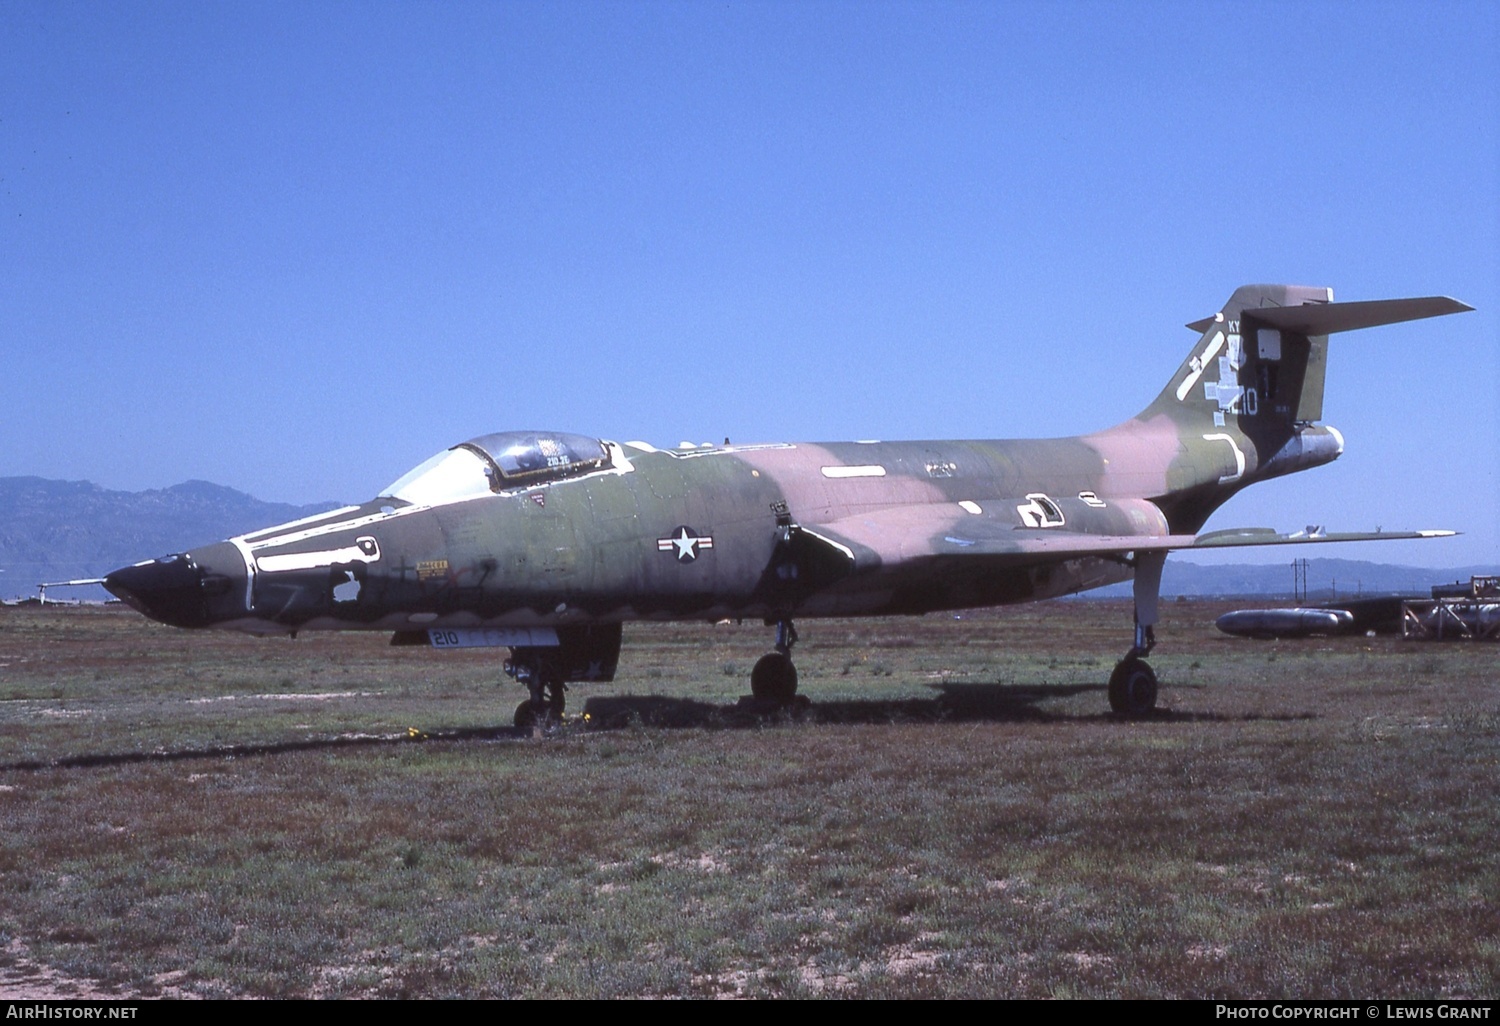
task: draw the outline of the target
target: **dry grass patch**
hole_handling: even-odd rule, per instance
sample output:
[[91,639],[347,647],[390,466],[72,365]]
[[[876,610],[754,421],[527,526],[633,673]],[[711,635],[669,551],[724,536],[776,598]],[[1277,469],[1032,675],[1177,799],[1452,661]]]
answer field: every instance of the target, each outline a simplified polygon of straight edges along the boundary
[[807,623],[798,652],[809,707],[767,718],[738,706],[747,669],[768,642],[759,627],[631,626],[620,683],[572,692],[572,710],[591,714],[545,742],[518,738],[505,725],[519,694],[497,691],[498,655],[386,648],[381,637],[337,636],[264,640],[169,631],[114,609],[0,613],[0,925],[0,969],[31,964],[106,993],[223,996],[893,996],[1494,997],[1500,973],[1496,788],[1500,754],[1493,648],[1409,646],[1385,638],[1261,644],[1224,638],[1210,628],[1219,606],[1171,603],[1157,667],[1164,681],[1161,716],[1129,725],[1106,716],[1103,683],[1129,614],[1126,603],[1055,603],[993,614],[880,623]]

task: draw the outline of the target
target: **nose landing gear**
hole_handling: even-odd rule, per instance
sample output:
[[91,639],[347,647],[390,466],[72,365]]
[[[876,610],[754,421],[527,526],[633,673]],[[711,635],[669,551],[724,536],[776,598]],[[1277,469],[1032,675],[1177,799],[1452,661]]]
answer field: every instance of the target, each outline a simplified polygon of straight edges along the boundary
[[504,665],[504,672],[528,689],[530,697],[517,706],[514,717],[515,726],[523,731],[538,728],[545,729],[562,722],[566,701],[566,686],[544,656],[528,655],[507,661]]

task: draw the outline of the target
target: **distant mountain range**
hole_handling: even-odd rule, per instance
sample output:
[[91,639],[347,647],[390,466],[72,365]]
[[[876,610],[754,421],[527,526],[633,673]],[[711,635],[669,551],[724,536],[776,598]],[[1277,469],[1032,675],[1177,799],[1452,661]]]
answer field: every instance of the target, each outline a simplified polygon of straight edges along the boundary
[[[242,492],[203,481],[190,481],[164,489],[139,492],[110,491],[88,482],[64,482],[32,477],[0,478],[0,599],[35,597],[38,583],[97,577],[126,565],[338,507],[334,501],[303,506],[264,502]],[[1306,578],[1313,599],[1397,593],[1426,595],[1432,585],[1497,572],[1495,567],[1466,567],[1438,570],[1341,559],[1309,558]],[[1284,563],[1267,565],[1234,564],[1207,566],[1169,558],[1163,575],[1162,596],[1291,596],[1293,589],[1292,557]],[[109,597],[100,587],[51,591],[48,598],[98,600]],[[1086,593],[1090,596],[1129,596],[1129,583]]]
[[[55,481],[36,477],[0,478],[0,598],[35,597],[38,583],[97,577],[136,561],[183,550],[260,528],[335,508],[340,504],[331,502],[303,506],[265,502],[229,488],[202,481],[190,481],[164,489],[133,492],[107,490],[88,482]],[[49,591],[49,598],[94,600],[108,597],[101,587]]]

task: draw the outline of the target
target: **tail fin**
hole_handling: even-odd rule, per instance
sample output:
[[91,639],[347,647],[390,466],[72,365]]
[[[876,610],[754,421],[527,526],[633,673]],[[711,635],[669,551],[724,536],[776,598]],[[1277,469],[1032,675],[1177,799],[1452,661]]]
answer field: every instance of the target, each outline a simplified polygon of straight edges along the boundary
[[1187,325],[1201,337],[1162,393],[1135,421],[1158,422],[1164,419],[1176,425],[1180,448],[1166,476],[1167,491],[1158,500],[1176,533],[1196,531],[1218,505],[1247,484],[1329,463],[1343,453],[1343,438],[1334,428],[1317,424],[1322,418],[1328,335],[1332,333],[1464,311],[1472,308],[1445,296],[1334,304],[1331,289],[1278,285],[1251,285],[1237,289],[1218,315]]
[[1164,413],[1177,420],[1223,428],[1234,424],[1249,436],[1273,435],[1322,420],[1328,334],[1471,310],[1466,304],[1444,297],[1333,303],[1331,289],[1281,285],[1254,285],[1239,287],[1218,314],[1187,325],[1202,334],[1198,345],[1178,369],[1171,382],[1145,412],[1144,418]]

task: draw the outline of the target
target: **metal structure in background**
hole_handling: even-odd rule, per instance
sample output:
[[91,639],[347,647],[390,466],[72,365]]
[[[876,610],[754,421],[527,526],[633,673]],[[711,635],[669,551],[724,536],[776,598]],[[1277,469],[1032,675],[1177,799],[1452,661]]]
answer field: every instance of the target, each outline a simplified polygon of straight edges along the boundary
[[1402,603],[1402,624],[1403,638],[1411,640],[1500,640],[1500,576],[1474,576],[1467,585],[1459,584],[1433,586],[1431,599],[1407,600]]

